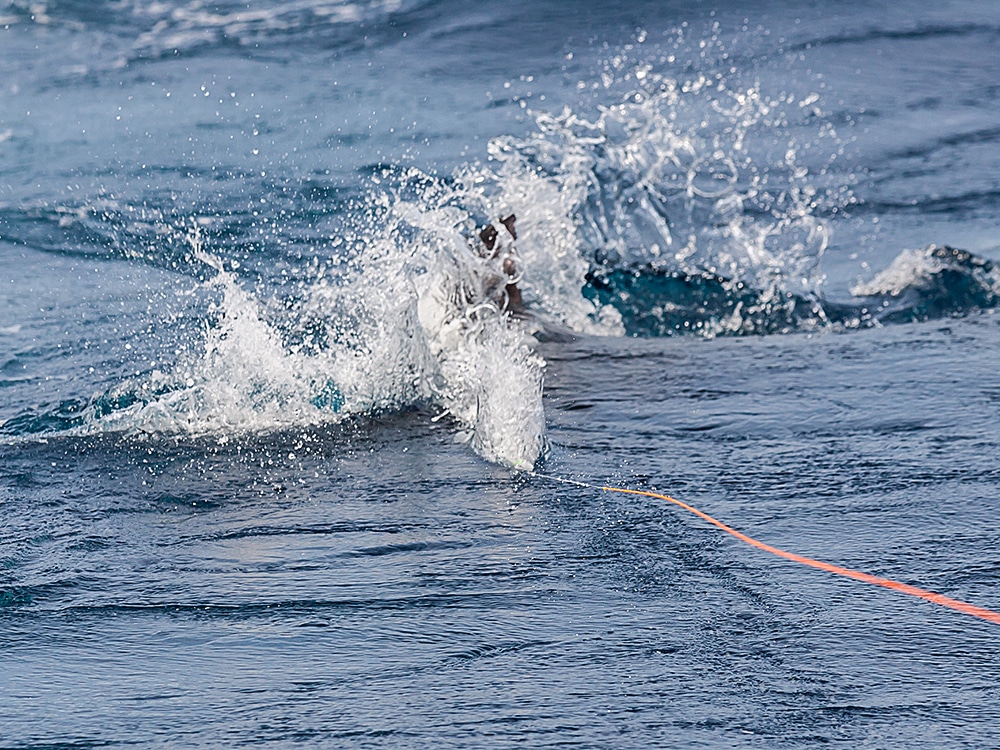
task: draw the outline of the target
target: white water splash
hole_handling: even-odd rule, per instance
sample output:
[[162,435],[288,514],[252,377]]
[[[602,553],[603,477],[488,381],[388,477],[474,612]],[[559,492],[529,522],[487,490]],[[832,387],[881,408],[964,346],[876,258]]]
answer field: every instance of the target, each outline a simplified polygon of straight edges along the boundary
[[[816,293],[823,281],[817,267],[831,236],[821,211],[837,211],[855,201],[848,185],[830,183],[830,166],[843,152],[845,146],[819,106],[819,95],[795,96],[786,92],[765,93],[761,83],[739,84],[720,74],[697,73],[686,79],[672,77],[644,62],[631,65],[618,56],[608,63],[605,87],[627,89],[617,104],[599,106],[590,117],[567,107],[558,113],[536,112],[538,131],[525,138],[503,137],[491,143],[490,155],[505,198],[542,196],[540,215],[546,215],[540,236],[557,238],[556,249],[568,244],[589,265],[717,274],[761,287],[803,293]],[[545,184],[551,198],[534,185]]]
[[904,250],[884,269],[868,282],[859,282],[850,289],[852,295],[860,297],[886,295],[897,296],[909,288],[925,283],[946,268],[944,261],[933,253],[934,245],[918,250]]
[[859,282],[849,290],[856,297],[886,296],[898,297],[908,291],[926,289],[935,285],[936,281],[944,272],[953,271],[965,282],[956,286],[958,293],[976,292],[982,295],[1000,295],[1000,266],[965,251],[932,244],[917,250],[904,250],[884,269],[868,282]]
[[[222,296],[209,310],[202,340],[191,345],[168,371],[155,370],[148,378],[122,383],[111,393],[95,398],[86,431],[135,431],[162,434],[210,435],[225,443],[235,434],[337,422],[353,415],[388,412],[430,402],[458,423],[459,433],[485,459],[508,465],[533,465],[544,448],[544,417],[541,402],[543,361],[530,350],[528,335],[487,296],[495,286],[489,279],[489,268],[437,212],[414,212],[403,205],[382,233],[374,238],[360,270],[335,281],[325,276],[307,285],[295,315],[322,321],[327,342],[324,346],[289,345],[263,302],[241,287],[236,275],[203,249],[198,231],[191,232],[192,256],[216,271],[204,287]],[[427,227],[424,233],[404,244],[398,239],[404,216]],[[115,402],[129,405],[109,411],[101,405]]]
[[[798,161],[801,149],[781,128],[786,100],[765,98],[758,87],[732,87],[719,77],[677,81],[642,66],[641,87],[589,119],[567,108],[557,114],[536,112],[537,131],[525,138],[501,137],[490,142],[487,162],[467,165],[445,180],[415,170],[392,170],[374,182],[357,256],[346,262],[330,247],[338,272],[321,271],[299,285],[295,305],[274,304],[245,290],[236,274],[192,239],[193,254],[216,272],[204,287],[221,297],[210,311],[202,340],[193,343],[168,370],[120,387],[137,395],[133,404],[93,418],[94,429],[133,429],[157,432],[219,435],[334,422],[346,417],[430,405],[456,422],[459,434],[484,458],[508,465],[532,465],[544,450],[543,361],[532,349],[531,326],[553,324],[586,334],[621,335],[622,315],[583,296],[589,270],[601,266],[715,273],[773,290],[817,288],[816,265],[829,239],[825,223],[813,214],[822,196]],[[476,247],[479,225],[516,212],[519,288],[535,318],[522,325],[505,311],[503,271]],[[820,125],[815,137],[837,143],[833,129]],[[759,155],[778,152],[778,158],[762,162]]]

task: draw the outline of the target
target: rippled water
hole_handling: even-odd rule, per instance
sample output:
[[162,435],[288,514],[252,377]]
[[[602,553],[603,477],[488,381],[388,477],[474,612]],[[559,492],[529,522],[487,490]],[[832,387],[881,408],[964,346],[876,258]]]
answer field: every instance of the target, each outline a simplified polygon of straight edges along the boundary
[[[656,500],[552,481],[526,472],[668,492],[767,543],[1000,610],[998,523],[1000,276],[996,207],[1000,122],[994,66],[1000,35],[995,8],[982,2],[733,5],[398,2],[7,2],[0,2],[0,681],[0,747],[320,745],[324,746],[985,747],[1000,745],[997,626],[928,603],[780,561]],[[491,220],[502,238],[494,258],[478,236]],[[498,220],[516,213],[516,239]]]

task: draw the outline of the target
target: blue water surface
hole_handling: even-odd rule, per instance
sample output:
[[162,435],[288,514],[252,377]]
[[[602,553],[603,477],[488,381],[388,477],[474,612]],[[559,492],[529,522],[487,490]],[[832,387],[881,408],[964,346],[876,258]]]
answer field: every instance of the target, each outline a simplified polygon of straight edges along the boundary
[[[816,2],[504,2],[295,0],[291,2],[0,1],[0,747],[533,747],[1000,748],[1000,629],[987,621],[768,556],[667,503],[544,478],[667,492],[772,545],[1000,610],[1000,314],[1000,105],[1000,14],[988,1]],[[526,312],[507,317],[466,258],[480,225],[515,211]],[[459,313],[433,311],[438,290]]]

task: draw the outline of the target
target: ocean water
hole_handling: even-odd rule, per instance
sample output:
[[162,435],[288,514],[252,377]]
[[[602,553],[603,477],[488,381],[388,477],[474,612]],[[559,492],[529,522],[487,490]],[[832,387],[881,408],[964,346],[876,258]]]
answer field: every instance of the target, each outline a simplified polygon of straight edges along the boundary
[[[1000,221],[1000,14],[994,2],[568,2],[91,0],[0,0],[0,748],[181,747],[1000,747],[1000,629],[989,622],[772,557],[665,503],[564,481],[666,492],[766,543],[1000,611]],[[479,232],[493,222],[499,240],[487,250]],[[516,238],[499,222],[514,213]]]

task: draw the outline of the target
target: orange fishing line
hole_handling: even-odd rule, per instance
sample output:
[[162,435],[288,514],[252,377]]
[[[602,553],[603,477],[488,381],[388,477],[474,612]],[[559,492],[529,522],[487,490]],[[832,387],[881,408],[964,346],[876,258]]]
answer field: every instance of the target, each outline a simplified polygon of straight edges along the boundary
[[907,584],[824,562],[786,551],[759,541],[730,527],[705,513],[687,504],[668,495],[647,491],[604,486],[599,489],[606,491],[645,496],[669,502],[690,512],[727,533],[752,546],[791,561],[839,575],[897,591],[1000,625],[1000,613]]

